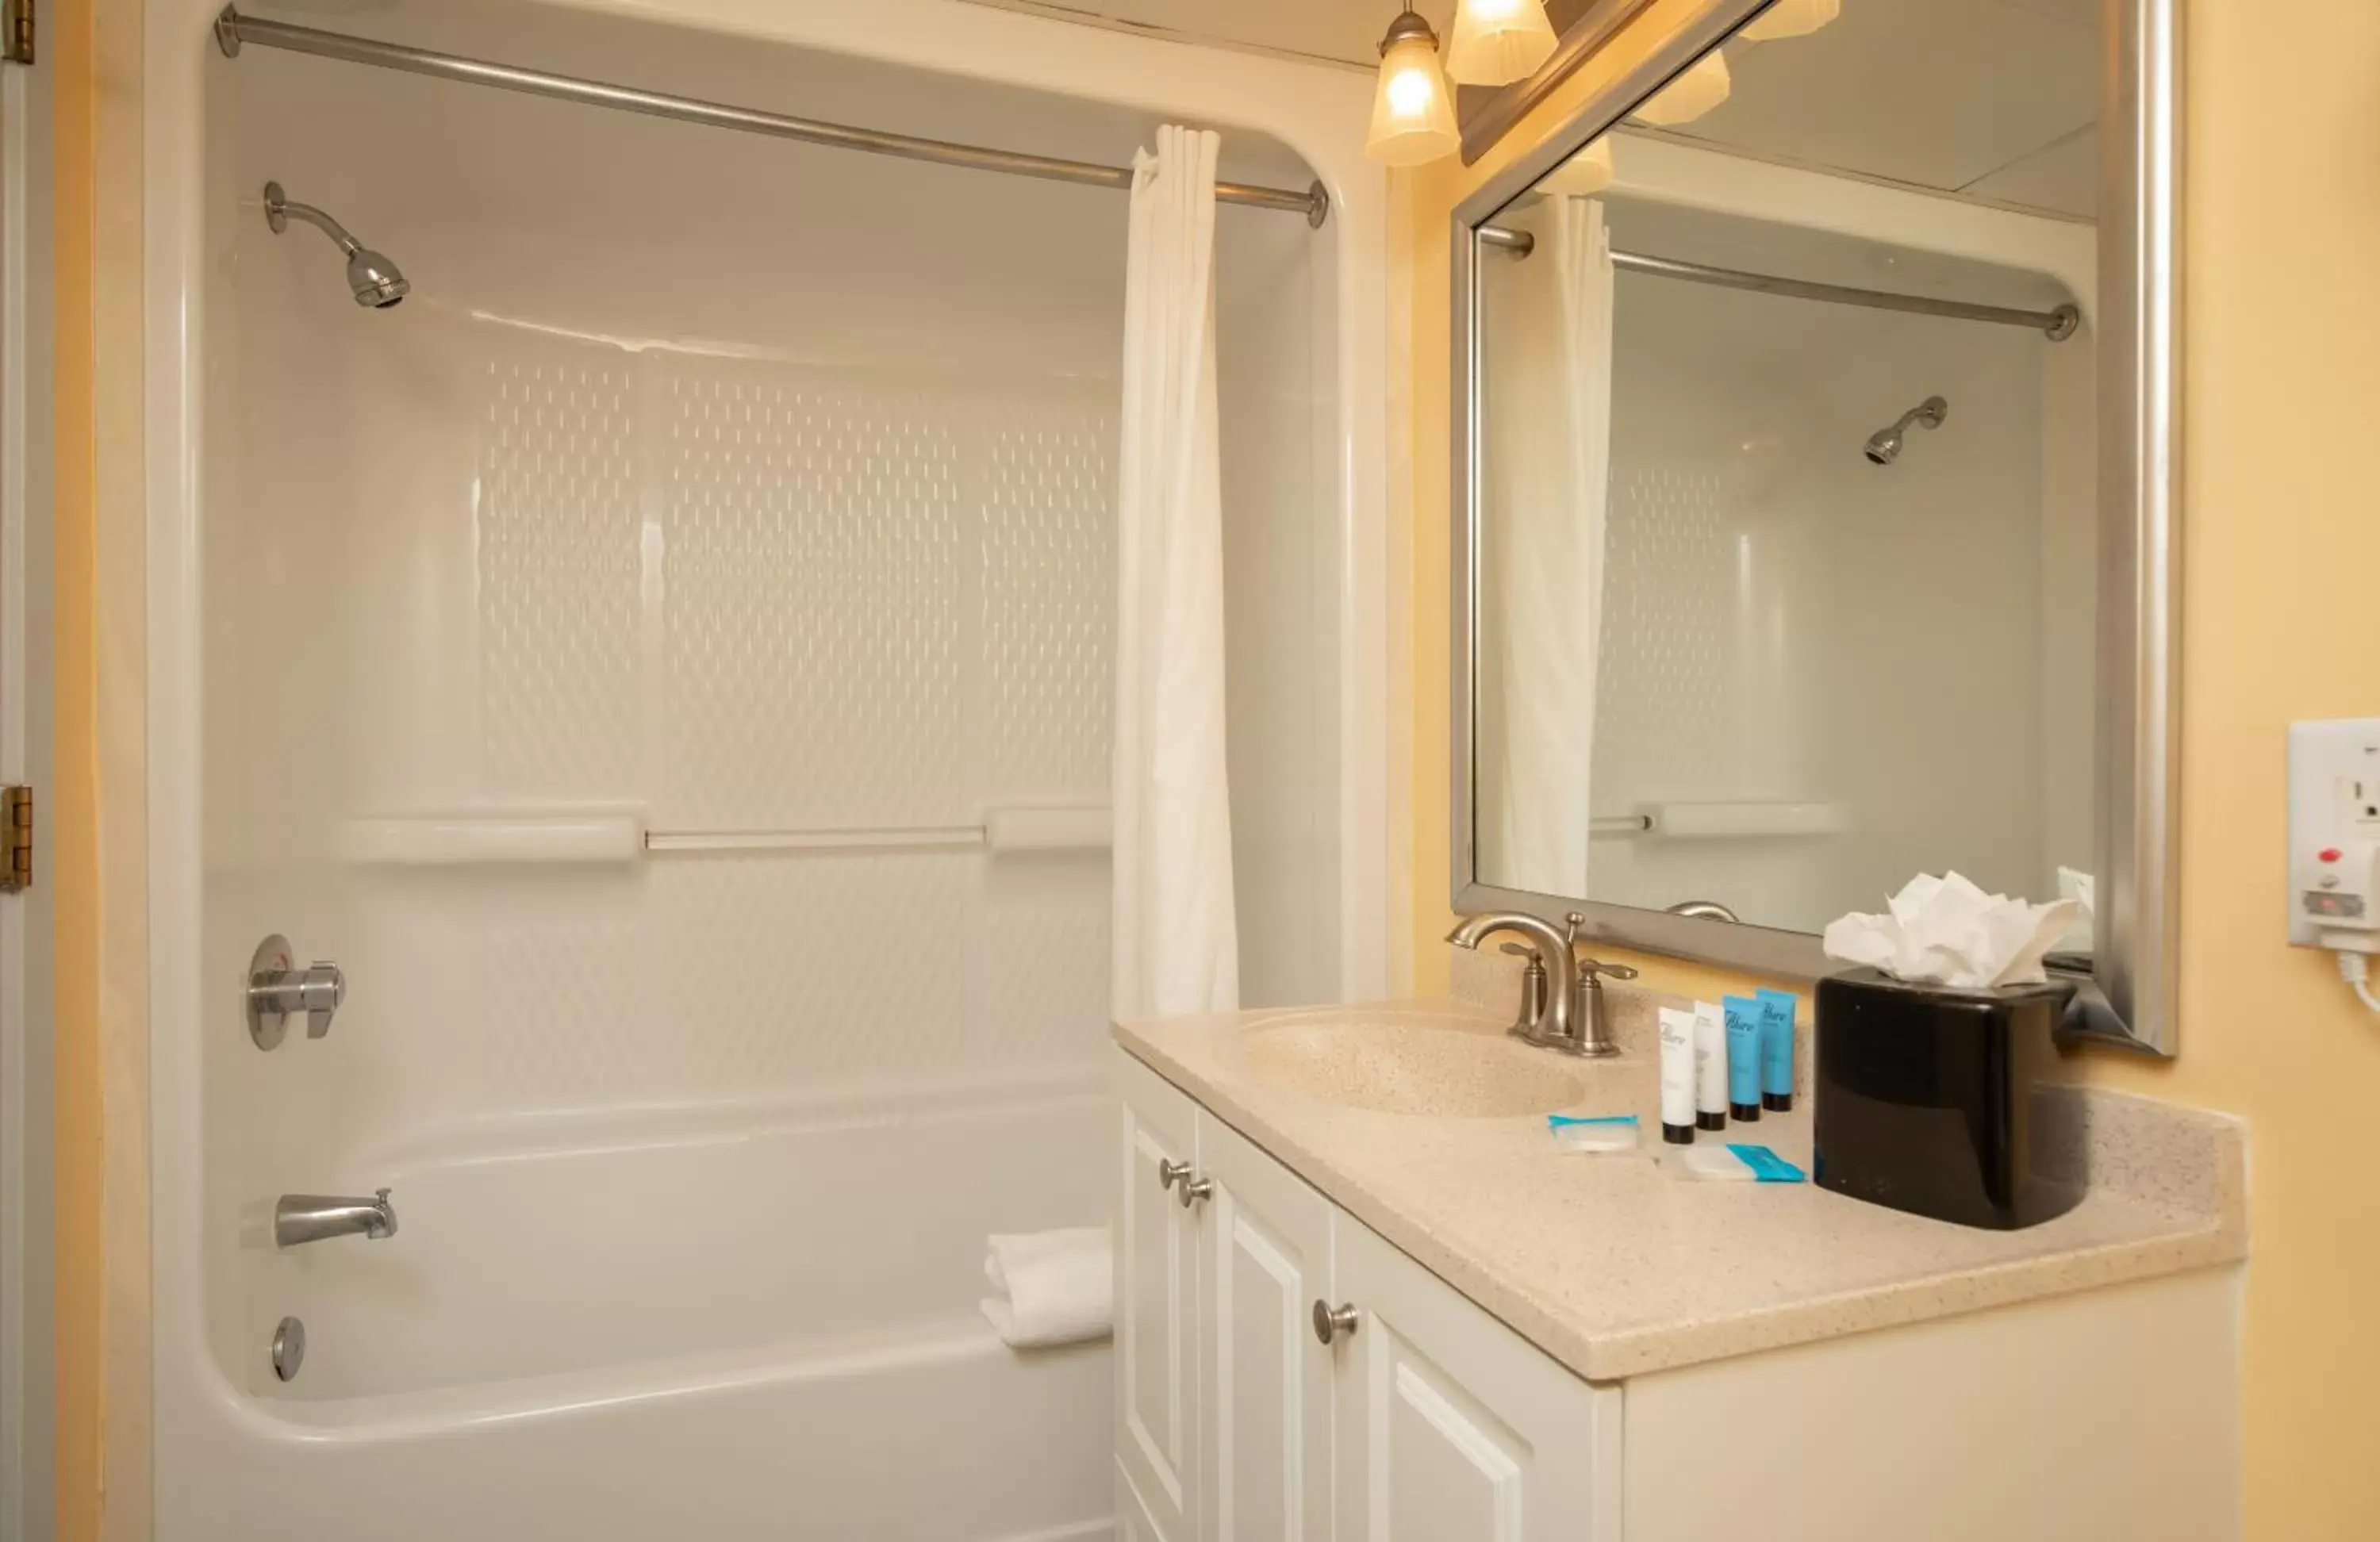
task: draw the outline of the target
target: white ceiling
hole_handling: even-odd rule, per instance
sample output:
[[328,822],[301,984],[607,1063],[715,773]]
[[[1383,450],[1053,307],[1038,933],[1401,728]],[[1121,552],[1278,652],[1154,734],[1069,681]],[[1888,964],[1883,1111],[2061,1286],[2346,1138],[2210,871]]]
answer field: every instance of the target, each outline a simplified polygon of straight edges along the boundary
[[[1402,6],[1402,0],[974,0],[978,2],[1096,25],[1152,30],[1187,40],[1301,55],[1367,68],[1377,67],[1379,39]],[[1415,0],[1415,7],[1444,36],[1451,23],[1455,0]]]
[[1835,23],[1805,37],[1728,45],[1733,91],[1723,105],[1674,133],[1768,158],[2088,217],[2095,212],[2098,67],[2095,0],[1846,0]]
[[[1814,35],[1728,46],[1734,92],[1725,105],[1676,133],[1748,153],[2089,219],[2095,209],[2098,0],[1844,0],[1839,20]],[[1296,54],[1366,67],[1376,62],[1378,39],[1401,5],[1392,0],[975,0],[1093,25],[1150,30],[1192,41]],[[1420,0],[1416,6],[1444,35],[1455,0]]]

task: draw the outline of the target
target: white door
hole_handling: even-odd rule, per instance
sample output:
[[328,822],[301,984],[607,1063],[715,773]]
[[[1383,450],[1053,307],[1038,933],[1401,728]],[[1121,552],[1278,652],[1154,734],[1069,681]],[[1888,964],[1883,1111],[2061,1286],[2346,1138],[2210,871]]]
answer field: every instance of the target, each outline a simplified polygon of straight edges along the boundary
[[1214,1542],[1330,1542],[1332,1533],[1331,1354],[1313,1330],[1313,1305],[1330,1296],[1331,1207],[1313,1189],[1218,1120],[1200,1115],[1199,1175],[1215,1183],[1203,1222],[1201,1395],[1209,1437],[1203,1463],[1204,1536]]
[[1334,1231],[1334,1264],[1340,1304],[1353,1311],[1354,1329],[1337,1340],[1335,1390],[1339,1537],[1354,1542],[1618,1542],[1621,1391],[1589,1386],[1362,1226],[1342,1216]]
[[1196,1493],[1199,1434],[1197,1356],[1199,1207],[1180,1204],[1179,1196],[1196,1170],[1196,1113],[1190,1099],[1118,1050],[1115,1060],[1120,1121],[1120,1173],[1114,1225],[1117,1453],[1120,1472],[1120,1514],[1160,1542],[1193,1542],[1198,1535]]
[[[50,586],[43,577],[50,568],[48,182],[50,101],[46,69],[0,63],[0,783],[46,786],[49,758]],[[50,1534],[54,1467],[50,1324],[39,1283],[49,1275],[50,1103],[50,886],[39,882],[19,892],[0,892],[0,1542],[29,1542]]]

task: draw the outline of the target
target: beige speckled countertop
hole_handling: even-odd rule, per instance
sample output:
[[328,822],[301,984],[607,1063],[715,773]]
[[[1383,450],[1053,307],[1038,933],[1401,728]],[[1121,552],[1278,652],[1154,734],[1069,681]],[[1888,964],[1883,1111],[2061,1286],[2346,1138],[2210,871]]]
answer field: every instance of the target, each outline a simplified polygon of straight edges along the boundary
[[[1645,1142],[1637,1154],[1587,1155],[1556,1150],[1540,1115],[1453,1118],[1368,1111],[1293,1090],[1255,1074],[1240,1046],[1252,1026],[1292,1020],[1388,1024],[1423,1019],[1500,1037],[1508,1019],[1454,1000],[1208,1016],[1117,1026],[1118,1043],[1384,1237],[1577,1373],[1604,1381],[2237,1260],[2246,1254],[2242,1130],[2233,1120],[2119,1094],[2058,1091],[2070,1116],[2060,1165],[2089,1181],[2084,1199],[2069,1213],[2026,1231],[1987,1232],[1917,1218],[1803,1184],[1722,1184],[1679,1178],[1659,1159],[1658,1078],[1649,1031],[1654,1005],[1672,999],[1614,991],[1621,1060],[1558,1060],[1588,1087],[1573,1112],[1639,1114]],[[1812,1137],[1805,1098],[1796,1111],[1731,1129],[1726,1139],[1760,1141],[1807,1170]]]

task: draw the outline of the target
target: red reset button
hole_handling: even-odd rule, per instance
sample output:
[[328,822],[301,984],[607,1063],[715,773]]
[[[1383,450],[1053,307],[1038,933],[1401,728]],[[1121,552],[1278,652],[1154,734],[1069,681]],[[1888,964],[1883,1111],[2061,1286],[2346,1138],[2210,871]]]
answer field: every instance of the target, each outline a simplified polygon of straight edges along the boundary
[[2335,864],[2342,859],[2343,853],[2339,848],[2333,847],[2321,850],[2317,855],[2319,861],[2327,864]]

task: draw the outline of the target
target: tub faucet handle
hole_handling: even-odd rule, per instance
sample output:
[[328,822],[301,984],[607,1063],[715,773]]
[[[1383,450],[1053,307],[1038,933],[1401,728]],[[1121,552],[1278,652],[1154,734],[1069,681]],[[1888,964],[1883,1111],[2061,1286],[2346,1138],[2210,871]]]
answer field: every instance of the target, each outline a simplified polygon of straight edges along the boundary
[[280,1044],[291,1014],[304,1013],[309,1038],[325,1038],[345,994],[344,973],[335,963],[318,960],[303,970],[294,967],[292,949],[286,939],[276,934],[266,939],[252,956],[248,982],[246,1011],[251,1038],[261,1049],[271,1050]]

